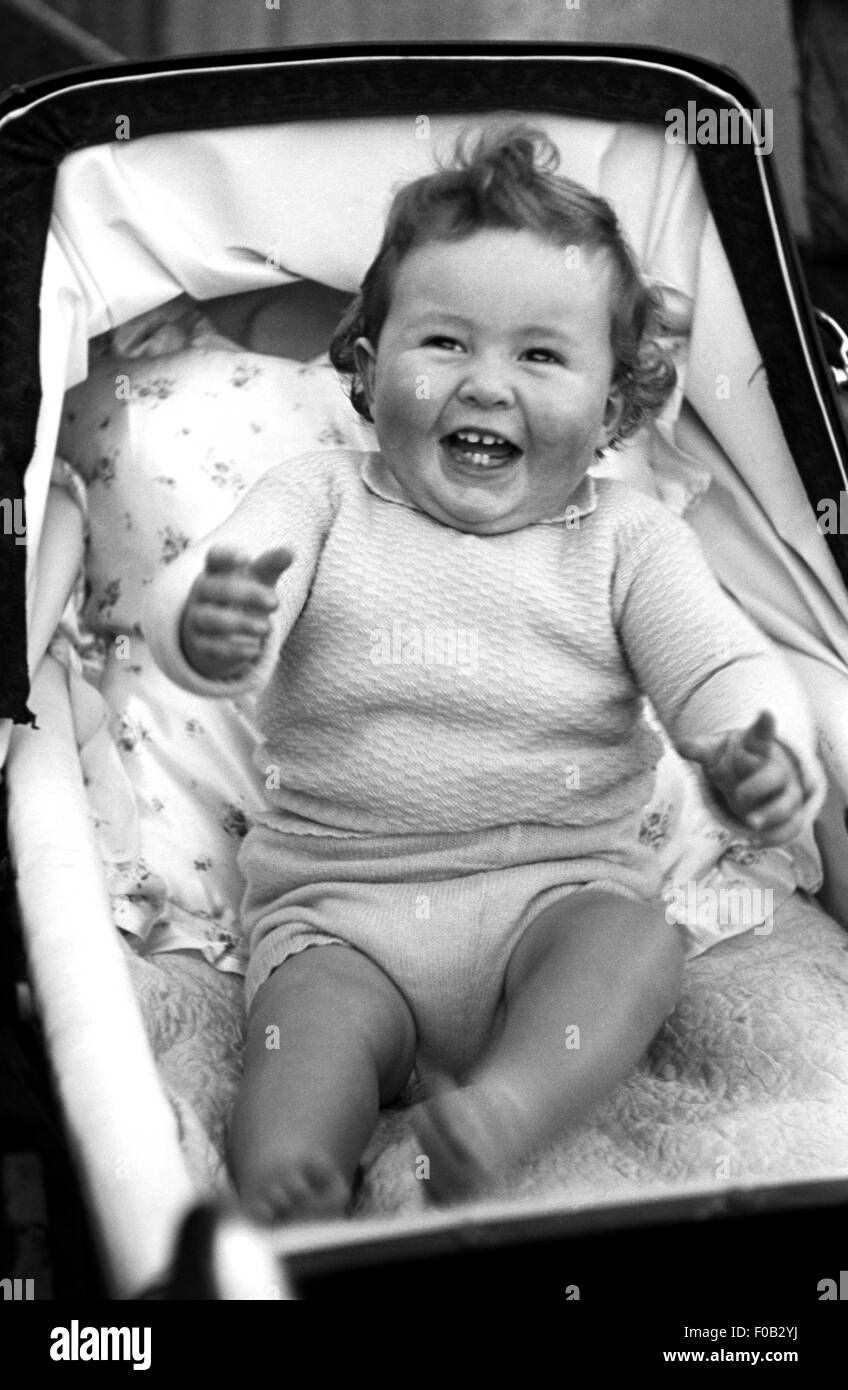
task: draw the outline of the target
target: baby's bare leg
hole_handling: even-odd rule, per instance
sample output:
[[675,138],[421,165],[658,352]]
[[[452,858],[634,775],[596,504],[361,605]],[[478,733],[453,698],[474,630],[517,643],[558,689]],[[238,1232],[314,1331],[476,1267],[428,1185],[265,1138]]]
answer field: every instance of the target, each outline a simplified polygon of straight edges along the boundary
[[663,904],[644,904],[599,890],[586,890],[551,905],[529,927],[513,952],[505,982],[505,1024],[500,1036],[463,1087],[442,1093],[412,1112],[412,1121],[430,1165],[429,1195],[438,1202],[483,1191],[493,1178],[537,1145],[553,1140],[584,1119],[596,1104],[630,1073],[679,998],[683,954],[677,927],[666,924]]
[[309,948],[285,961],[258,990],[249,1015],[244,1074],[231,1123],[229,1149],[234,1178],[245,1209],[259,1219],[278,1220],[342,1214],[347,1204],[356,1167],[377,1121],[379,1107],[397,1095],[407,1081],[414,1063],[415,1029],[407,1003],[390,979],[369,959],[352,948],[330,945]]

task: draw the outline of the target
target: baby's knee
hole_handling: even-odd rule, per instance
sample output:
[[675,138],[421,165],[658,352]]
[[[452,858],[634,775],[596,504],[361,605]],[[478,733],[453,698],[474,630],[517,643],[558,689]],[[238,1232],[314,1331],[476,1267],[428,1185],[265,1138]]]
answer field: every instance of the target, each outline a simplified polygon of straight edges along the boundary
[[414,1062],[417,1039],[413,1014],[404,995],[388,974],[369,957],[345,943],[314,944],[284,960],[256,991],[248,1022],[247,1062],[256,1061],[257,1069],[267,1067],[266,1036],[271,1027],[282,1051],[299,1056],[304,1049],[313,1058],[318,1046],[331,1069],[334,1059],[341,1059],[347,1067],[359,1064],[376,1072],[381,1096],[390,1096],[405,1083]]

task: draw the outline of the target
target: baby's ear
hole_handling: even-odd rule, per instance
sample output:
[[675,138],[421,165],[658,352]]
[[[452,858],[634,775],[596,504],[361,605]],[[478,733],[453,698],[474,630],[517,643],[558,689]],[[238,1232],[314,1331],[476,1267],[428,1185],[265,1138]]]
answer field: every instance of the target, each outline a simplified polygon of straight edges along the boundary
[[602,425],[598,435],[597,448],[601,451],[607,447],[617,431],[624,409],[624,398],[619,387],[612,386],[605,405]]
[[355,342],[353,348],[356,370],[361,380],[369,408],[371,407],[374,397],[374,377],[376,366],[376,352],[369,339],[360,336]]

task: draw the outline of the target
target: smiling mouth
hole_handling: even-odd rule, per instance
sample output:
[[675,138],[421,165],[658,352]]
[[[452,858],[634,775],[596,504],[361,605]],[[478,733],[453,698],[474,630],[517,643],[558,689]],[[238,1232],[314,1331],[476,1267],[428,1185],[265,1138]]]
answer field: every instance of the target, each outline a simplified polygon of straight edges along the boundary
[[460,429],[444,437],[442,443],[454,463],[483,470],[497,468],[513,462],[520,456],[522,451],[509,439],[493,432],[469,429]]

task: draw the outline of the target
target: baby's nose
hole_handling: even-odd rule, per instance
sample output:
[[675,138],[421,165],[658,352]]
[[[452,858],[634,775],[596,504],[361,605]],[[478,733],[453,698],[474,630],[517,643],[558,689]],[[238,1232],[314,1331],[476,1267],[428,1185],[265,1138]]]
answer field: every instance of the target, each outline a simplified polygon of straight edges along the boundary
[[460,398],[464,401],[488,408],[510,404],[513,398],[513,390],[507,365],[493,359],[485,359],[481,358],[469,364],[466,374],[459,389]]

